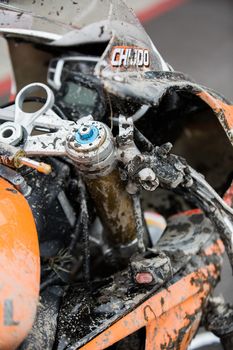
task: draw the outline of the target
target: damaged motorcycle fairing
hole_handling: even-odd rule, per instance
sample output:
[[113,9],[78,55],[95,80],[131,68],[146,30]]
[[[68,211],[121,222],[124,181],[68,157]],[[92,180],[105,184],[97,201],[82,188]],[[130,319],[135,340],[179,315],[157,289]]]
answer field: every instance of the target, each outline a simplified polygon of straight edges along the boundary
[[[42,45],[44,51],[52,52],[51,50],[65,47],[70,51],[79,51],[78,45],[100,42],[104,42],[106,46],[95,68],[95,74],[103,84],[106,92],[135,104],[135,103],[158,107],[165,95],[181,95],[198,96],[197,100],[190,101],[191,109],[195,108],[198,98],[213,110],[232,143],[233,143],[232,129],[233,123],[233,108],[231,103],[218,94],[209,89],[194,82],[187,76],[181,73],[174,72],[161,56],[153,44],[140,23],[133,13],[122,1],[110,0],[106,2],[98,1],[91,1],[87,8],[84,0],[74,2],[70,1],[65,5],[60,1],[49,1],[45,2],[24,0],[19,3],[11,0],[0,2],[0,15],[2,19],[0,27],[0,31],[9,42],[18,38],[32,45],[36,43]],[[129,64],[125,68],[112,66],[111,62],[112,48],[121,46],[128,47],[137,47],[150,50],[150,61],[148,67],[134,65],[132,68]],[[41,68],[37,59],[35,68],[39,72]],[[22,74],[16,84],[22,87]],[[11,54],[14,58],[14,48],[11,44]],[[24,47],[22,51],[26,52],[28,48]],[[32,53],[36,59],[36,54]],[[56,33],[57,37],[53,38]],[[175,104],[172,108],[176,108]]]
[[[50,295],[43,303],[49,305],[51,313],[42,307],[38,309],[38,317],[29,336],[22,345],[22,349],[29,349],[31,345],[37,343],[40,348],[44,348],[45,344],[52,347],[55,340],[56,349],[105,349],[142,328],[146,328],[146,349],[150,350],[155,342],[163,349],[172,348],[186,348],[199,324],[203,309],[203,302],[219,279],[222,256],[224,249],[221,241],[207,218],[199,212],[193,212],[170,219],[165,233],[160,242],[148,254],[132,258],[128,269],[113,275],[109,278],[100,282],[94,281],[89,292],[78,283],[67,289],[64,285],[55,290],[47,288],[41,294],[43,299],[48,291]],[[147,135],[147,122],[152,119],[153,127],[148,132],[148,139],[157,145],[168,141],[166,134],[160,142],[153,133],[162,117],[158,111],[160,107],[164,109],[164,114],[169,115],[168,124],[172,123],[176,116],[188,117],[193,112],[211,110],[218,118],[232,144],[233,106],[218,94],[193,82],[189,77],[171,70],[157,51],[135,17],[122,2],[114,0],[110,1],[90,1],[85,12],[86,1],[70,1],[63,5],[64,1],[30,1],[26,0],[19,2],[10,0],[0,2],[0,14],[3,19],[0,30],[7,39],[23,41],[27,45],[34,45],[50,52],[65,48],[73,52],[79,51],[78,45],[96,42],[106,42],[105,49],[95,68],[95,74],[102,84],[113,104],[117,99],[119,110],[129,114],[140,105],[148,106],[148,112],[134,123]],[[132,49],[132,45],[141,50],[150,50],[150,66],[137,66],[115,67],[111,64],[112,54],[115,47]],[[153,278],[148,286],[135,286],[136,273],[150,272]],[[51,326],[48,333],[48,339],[42,334],[38,335],[38,325],[43,327],[43,318]],[[47,197],[51,205],[58,199]],[[86,231],[88,218],[84,214]],[[167,329],[163,332],[155,333],[158,329]],[[188,101],[186,108],[181,99]],[[173,239],[179,240],[179,244],[174,244]],[[61,310],[58,316],[58,309],[61,304]],[[62,234],[66,231],[61,226]],[[169,101],[164,108],[163,103]],[[63,292],[65,297],[61,303]],[[169,324],[164,315],[168,316]],[[86,204],[85,197],[82,202]]]
[[[14,71],[25,70],[16,81],[18,88],[24,86],[28,81],[24,82],[24,74],[27,74],[27,69],[24,65],[28,55],[33,55],[36,62],[34,70],[43,72],[44,65],[36,59],[36,53],[31,52],[30,45],[24,45],[23,50],[25,58],[17,62],[19,53],[18,46],[13,44],[14,41],[27,44],[37,45],[38,49],[37,55],[42,55],[42,59],[46,60],[46,54],[55,52],[64,52],[64,50],[82,53],[82,48],[88,47],[88,55],[96,55],[97,51],[102,56],[96,66],[96,70],[95,74],[99,76],[100,71],[104,69],[110,72],[108,58],[108,52],[112,51],[113,45],[124,45],[149,50],[150,56],[150,67],[134,67],[134,71],[137,70],[139,74],[145,70],[166,71],[170,69],[153,44],[140,23],[132,11],[127,7],[123,1],[109,0],[105,1],[95,0],[89,2],[88,7],[85,0],[74,1],[68,1],[65,5],[60,1],[40,1],[26,0],[19,2],[11,0],[9,1],[0,1],[0,15],[1,19],[0,28],[0,33],[8,40],[10,49],[10,54],[12,58]],[[97,44],[102,44],[101,50],[98,49]]]
[[[61,0],[43,1],[25,0],[21,1],[19,6],[18,1],[10,0],[8,2],[0,1],[0,14],[2,18],[0,26],[0,32],[7,37],[19,38],[30,42],[34,42],[53,47],[64,47],[69,48],[88,43],[109,42],[107,50],[108,52],[113,42],[118,41],[118,45],[127,45],[138,46],[150,50],[150,68],[157,71],[164,70],[169,70],[168,66],[163,59],[131,9],[129,9],[123,1],[119,0],[96,1],[92,0],[87,4],[85,0],[73,1],[69,1],[65,4]],[[105,60],[103,55],[102,61]]]
[[[133,101],[142,104],[148,105],[156,109],[161,103],[166,96],[178,95],[180,99],[186,96],[190,99],[190,112],[201,107],[201,102],[211,109],[221,124],[232,144],[233,144],[233,105],[219,94],[210,89],[209,89],[194,82],[188,77],[181,73],[175,72],[146,72],[144,75],[144,79],[137,79],[137,76],[127,75],[116,76],[111,79],[108,77],[103,77],[103,83],[106,90],[113,95],[125,99],[130,103]],[[175,110],[177,101],[176,100],[170,108]],[[184,114],[188,112],[185,110]]]
[[[104,285],[99,287],[94,285],[91,293],[87,295],[86,291],[74,286],[67,291],[67,297],[61,308],[58,320],[57,348],[61,350],[87,349],[104,349],[146,326],[148,337],[146,341],[146,349],[150,349],[148,342],[152,335],[154,327],[159,327],[159,323],[163,324],[163,313],[170,312],[177,315],[176,322],[176,328],[180,327],[179,336],[173,334],[174,331],[167,326],[162,342],[162,335],[158,336],[156,344],[165,349],[169,346],[172,341],[179,343],[185,342],[185,331],[188,332],[200,322],[201,305],[198,300],[202,293],[203,297],[217,283],[222,256],[224,249],[222,244],[215,235],[209,220],[200,212],[194,211],[180,214],[171,219],[161,241],[143,258],[139,256],[132,259],[128,269],[116,274]],[[135,275],[142,269],[148,270],[147,258],[152,263],[156,276],[154,281],[151,285],[136,287],[133,281]],[[189,297],[198,298],[194,301],[192,314],[187,308]],[[180,243],[177,247],[171,244],[171,238],[174,234]],[[185,296],[181,290],[183,282],[185,286]],[[191,252],[185,253],[187,244]],[[185,284],[189,280],[190,290]],[[173,294],[173,288],[177,289],[177,293]],[[181,314],[187,313],[183,320]],[[187,227],[191,232],[187,236]],[[175,311],[176,305],[179,311]],[[161,256],[162,251],[166,254]],[[204,283],[207,273],[208,277]]]

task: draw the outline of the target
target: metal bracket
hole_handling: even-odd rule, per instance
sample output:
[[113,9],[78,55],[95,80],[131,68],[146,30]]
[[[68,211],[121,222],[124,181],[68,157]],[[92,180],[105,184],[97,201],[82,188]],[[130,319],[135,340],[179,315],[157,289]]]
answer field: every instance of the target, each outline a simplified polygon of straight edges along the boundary
[[[0,141],[14,146],[19,144],[21,141],[25,130],[27,134],[30,135],[34,127],[35,120],[42,115],[48,111],[53,106],[54,102],[54,95],[51,89],[44,84],[38,83],[33,83],[26,86],[18,93],[16,97],[15,104],[13,112],[13,117],[5,123],[1,124],[0,129]],[[23,111],[23,105],[27,97],[32,93],[38,89],[46,91],[46,100],[43,106],[38,110],[36,112],[30,113]],[[5,109],[0,110],[0,118],[4,120]]]
[[[119,117],[119,135],[117,136],[118,150],[118,159],[126,165],[136,157],[141,155],[141,153],[135,144],[134,139],[134,125],[132,117],[127,118],[121,114]],[[154,171],[146,166],[138,172],[138,176],[140,184],[144,189],[151,191],[155,190],[159,184],[158,180],[156,178]],[[127,191],[132,194],[138,191],[137,186],[130,181],[127,187]]]

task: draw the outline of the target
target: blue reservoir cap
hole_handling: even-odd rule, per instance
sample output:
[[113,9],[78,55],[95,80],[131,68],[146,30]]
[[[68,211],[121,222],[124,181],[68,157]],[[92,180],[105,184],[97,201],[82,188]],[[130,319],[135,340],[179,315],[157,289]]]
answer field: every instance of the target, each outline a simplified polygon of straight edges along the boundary
[[94,142],[99,135],[99,131],[97,127],[92,125],[91,126],[87,125],[89,126],[82,125],[76,133],[75,135],[75,139],[77,142],[78,143],[82,145],[82,144],[86,144]]

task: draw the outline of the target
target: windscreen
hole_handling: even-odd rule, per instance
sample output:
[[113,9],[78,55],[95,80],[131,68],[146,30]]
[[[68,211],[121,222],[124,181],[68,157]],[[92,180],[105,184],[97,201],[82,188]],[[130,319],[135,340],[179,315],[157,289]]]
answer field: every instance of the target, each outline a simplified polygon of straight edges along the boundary
[[128,76],[138,76],[146,71],[165,71],[170,70],[153,44],[150,38],[145,31],[143,27],[133,12],[122,2],[117,0],[112,2],[112,7],[109,16],[108,25],[112,35],[107,47],[96,67],[96,74],[105,78],[114,76],[117,81],[123,81]]
[[81,44],[104,42],[108,43],[107,47],[105,51],[97,64],[95,71],[96,75],[105,77],[118,74],[120,76],[128,74],[142,73],[149,70],[156,71],[168,70],[168,67],[152,43],[139,21],[131,10],[120,0],[93,0],[89,1],[83,0],[7,0],[0,0],[0,32],[6,35],[15,37],[19,36],[28,40],[42,43],[50,46],[77,47]]

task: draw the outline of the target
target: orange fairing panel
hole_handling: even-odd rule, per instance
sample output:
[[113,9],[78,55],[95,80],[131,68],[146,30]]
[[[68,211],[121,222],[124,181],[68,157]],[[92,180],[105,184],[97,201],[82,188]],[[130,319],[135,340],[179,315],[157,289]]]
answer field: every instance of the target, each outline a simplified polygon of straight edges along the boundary
[[177,340],[179,332],[183,327],[187,331],[189,327],[191,317],[195,318],[195,314],[200,319],[199,311],[201,308],[203,299],[208,293],[210,286],[207,284],[203,285],[201,292],[200,287],[191,280],[202,279],[206,279],[208,275],[208,269],[202,269],[199,276],[193,273],[179,281],[174,285],[164,290],[160,293],[155,295],[140,306],[107,329],[107,330],[82,347],[81,350],[102,350],[133,333],[143,327],[146,327],[146,350],[155,350],[155,345],[160,349],[169,349],[169,345],[170,340],[174,342]]
[[219,120],[227,134],[232,144],[233,144],[233,105],[230,105],[214,97],[207,92],[203,91],[199,93],[196,94],[211,107],[217,116]]
[[[210,292],[212,287],[211,278],[217,279],[219,275],[219,271],[217,270],[215,265],[211,264],[197,270],[184,277],[172,285],[151,297],[135,309],[119,320],[84,346],[79,349],[84,350],[103,350],[122,339],[133,333],[143,327],[146,327],[146,341],[145,350],[172,349],[186,350],[190,341],[198,328],[202,313],[203,303]],[[219,240],[202,252],[206,255],[222,255],[224,251],[224,247],[221,241]]]
[[39,294],[40,272],[39,250],[37,233],[34,221],[29,205],[23,196],[11,185],[6,181],[0,178],[0,350],[16,349],[26,336],[30,330],[35,317]]

